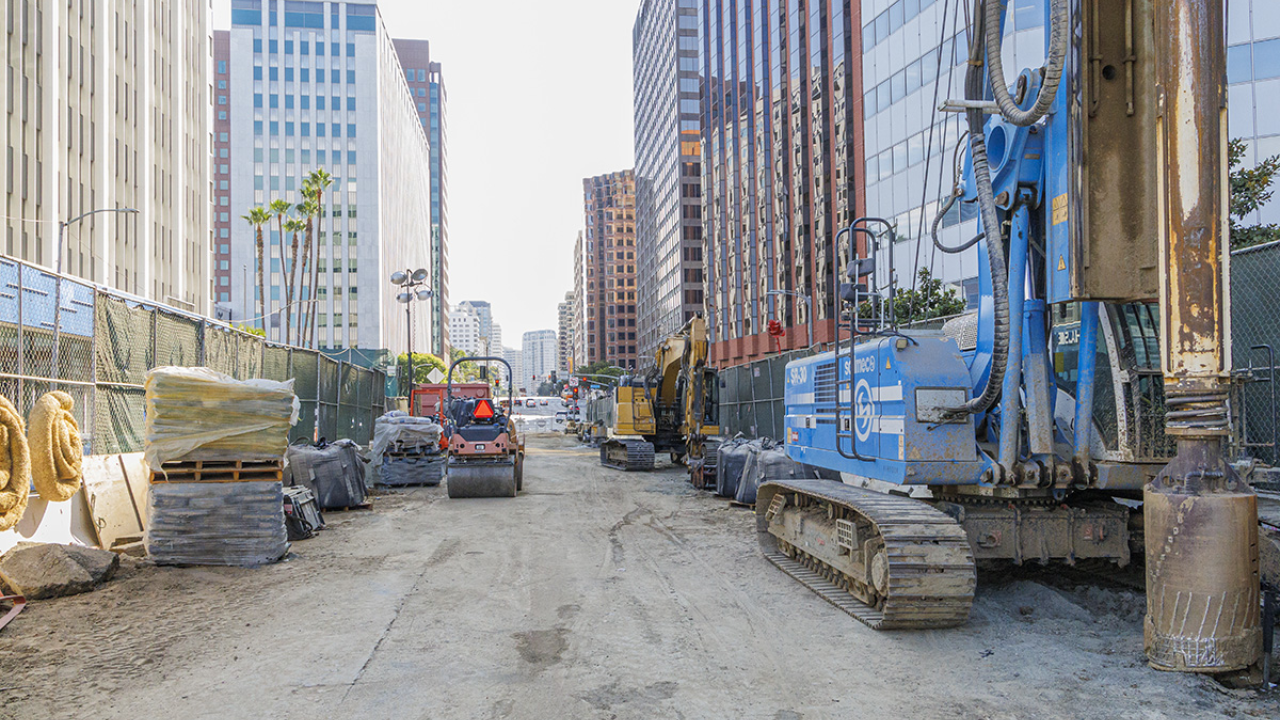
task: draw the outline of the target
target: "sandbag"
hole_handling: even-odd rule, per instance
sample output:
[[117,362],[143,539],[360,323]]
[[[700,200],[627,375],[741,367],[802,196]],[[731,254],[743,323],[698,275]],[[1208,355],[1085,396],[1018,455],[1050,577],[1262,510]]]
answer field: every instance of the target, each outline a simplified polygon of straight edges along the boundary
[[305,486],[310,488],[320,509],[325,510],[358,507],[366,504],[368,491],[364,466],[365,462],[359,451],[359,446],[352,441],[343,439],[324,446],[292,445],[287,449],[284,481],[286,486]]
[[746,462],[748,451],[745,447],[747,442],[739,436],[721,445],[718,450],[718,461],[716,481],[716,494],[722,497],[731,498],[736,498],[738,484]]
[[758,440],[746,444],[742,447],[745,456],[741,473],[738,478],[733,498],[738,502],[754,506],[759,475],[757,470],[758,458],[762,450],[761,444]]
[[70,500],[81,487],[82,473],[83,445],[76,420],[72,412],[74,400],[68,393],[56,390],[39,397],[30,414],[29,437],[32,481],[41,498],[52,503]]
[[745,504],[755,504],[758,487],[768,481],[775,480],[806,478],[812,478],[816,476],[811,468],[790,458],[783,448],[777,447],[766,439],[758,446],[752,445],[752,450],[738,485],[736,500]]
[[7,398],[0,396],[0,531],[11,529],[19,522],[27,507],[31,480],[31,466],[29,448],[22,416]]

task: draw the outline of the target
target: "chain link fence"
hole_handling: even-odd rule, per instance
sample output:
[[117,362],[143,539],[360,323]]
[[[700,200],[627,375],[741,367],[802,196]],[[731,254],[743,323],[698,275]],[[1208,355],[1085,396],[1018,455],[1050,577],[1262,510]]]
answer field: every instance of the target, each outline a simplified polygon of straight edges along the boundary
[[144,441],[144,384],[147,371],[160,366],[204,366],[239,379],[294,380],[294,391],[301,403],[301,414],[289,440],[321,438],[332,440],[347,438],[363,445],[370,443],[374,419],[385,411],[385,372],[334,360],[317,351],[279,345],[221,323],[143,299],[55,275],[13,259],[0,257],[0,390],[26,418],[38,397],[52,390],[64,390],[75,399],[74,413],[82,431],[86,454],[107,454],[143,451]]
[[1280,241],[1232,251],[1230,264],[1231,282],[1231,327],[1233,364],[1239,378],[1235,418],[1237,441],[1251,455],[1273,466],[1280,462],[1280,450],[1277,446],[1277,417],[1273,391],[1280,393],[1280,387],[1273,386],[1277,369],[1274,355],[1280,355],[1280,308],[1275,294],[1280,287]]
[[766,437],[779,441],[783,437],[785,413],[785,375],[787,362],[811,354],[806,350],[795,350],[741,365],[719,369],[720,391],[720,415],[721,431],[724,436],[732,437],[739,433],[749,438]]

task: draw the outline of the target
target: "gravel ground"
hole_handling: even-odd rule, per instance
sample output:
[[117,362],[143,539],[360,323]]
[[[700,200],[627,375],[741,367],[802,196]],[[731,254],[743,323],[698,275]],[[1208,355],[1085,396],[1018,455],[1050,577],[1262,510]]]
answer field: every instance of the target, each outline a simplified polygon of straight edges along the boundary
[[132,567],[98,593],[34,604],[0,634],[0,718],[529,718],[715,718],[789,720],[824,718],[1160,718],[1279,717],[1280,704],[1246,691],[1225,691],[1210,679],[1149,670],[1142,655],[1142,594],[1121,588],[1047,581],[1043,572],[983,577],[968,625],[948,631],[876,634],[819,599],[759,557],[750,512],[689,488],[680,469],[629,475],[599,468],[595,453],[558,438],[535,438],[526,467],[526,492],[516,499],[448,500],[441,488],[419,488],[376,497],[373,510],[329,514],[329,530],[297,544],[287,562],[258,569]]

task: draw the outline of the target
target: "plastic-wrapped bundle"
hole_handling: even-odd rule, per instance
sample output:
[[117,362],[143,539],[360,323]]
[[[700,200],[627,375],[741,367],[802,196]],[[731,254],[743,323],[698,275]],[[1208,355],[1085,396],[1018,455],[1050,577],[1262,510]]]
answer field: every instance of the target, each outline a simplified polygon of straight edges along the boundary
[[219,482],[153,483],[150,488],[149,522],[145,537],[146,551],[157,564],[255,566],[278,561],[289,549],[284,515],[282,486],[279,481]]
[[401,411],[392,411],[381,416],[375,420],[374,435],[370,450],[376,461],[389,449],[404,451],[419,449],[426,451],[438,451],[443,429],[432,418],[411,416]]
[[380,473],[379,484],[396,487],[418,485],[435,486],[441,483],[445,470],[446,456],[443,452],[430,455],[384,455]]
[[306,445],[291,445],[287,451],[287,463],[285,469],[285,484],[291,486],[305,486],[310,488],[320,509],[324,510],[362,506],[366,503],[368,490],[366,482],[365,460],[360,453],[359,446],[352,441],[343,439],[321,447]]
[[159,471],[164,462],[180,460],[232,460],[265,461],[281,459],[285,451],[290,428],[297,422],[300,405],[292,390],[292,381],[280,382],[259,379],[242,381],[206,368],[160,367],[148,372],[145,384],[146,410],[146,460],[152,469]]

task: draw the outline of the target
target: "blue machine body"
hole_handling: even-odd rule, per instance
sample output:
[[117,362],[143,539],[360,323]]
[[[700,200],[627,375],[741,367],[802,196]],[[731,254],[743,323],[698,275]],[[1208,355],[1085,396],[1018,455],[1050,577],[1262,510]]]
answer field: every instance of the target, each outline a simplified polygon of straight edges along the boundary
[[907,338],[890,336],[858,344],[851,362],[847,353],[828,352],[788,363],[785,392],[785,443],[789,457],[802,462],[901,485],[940,485],[973,484],[992,464],[977,448],[973,416],[945,417],[944,409],[966,402],[972,391],[970,370],[954,340],[939,333],[924,333]]
[[[1072,414],[1081,433],[1062,423],[1057,410],[1058,395],[1048,334],[1050,305],[1088,299],[1075,297],[1070,282],[1070,233],[1081,199],[1068,170],[1079,161],[1078,139],[1072,136],[1070,92],[1059,92],[1049,114],[1031,126],[1014,126],[995,113],[987,116],[984,132],[994,203],[1007,224],[1008,361],[998,402],[984,411],[948,414],[985,389],[992,372],[996,322],[992,274],[986,253],[978,250],[979,290],[975,347],[962,353],[954,340],[939,333],[899,333],[895,326],[860,332],[856,346],[788,363],[786,385],[786,449],[792,459],[843,473],[903,485],[1009,485],[1065,492],[1068,487],[1141,488],[1146,470],[1133,462],[1116,462],[1093,456],[1091,439],[1099,304],[1083,302],[1087,348],[1077,368],[1083,388]],[[1043,82],[1039,71],[1024,70],[1020,75],[1024,111],[1033,104]],[[963,177],[963,202],[977,202],[972,157],[967,157]],[[850,272],[851,287],[862,288],[860,271]],[[846,313],[858,304],[846,295]]]

